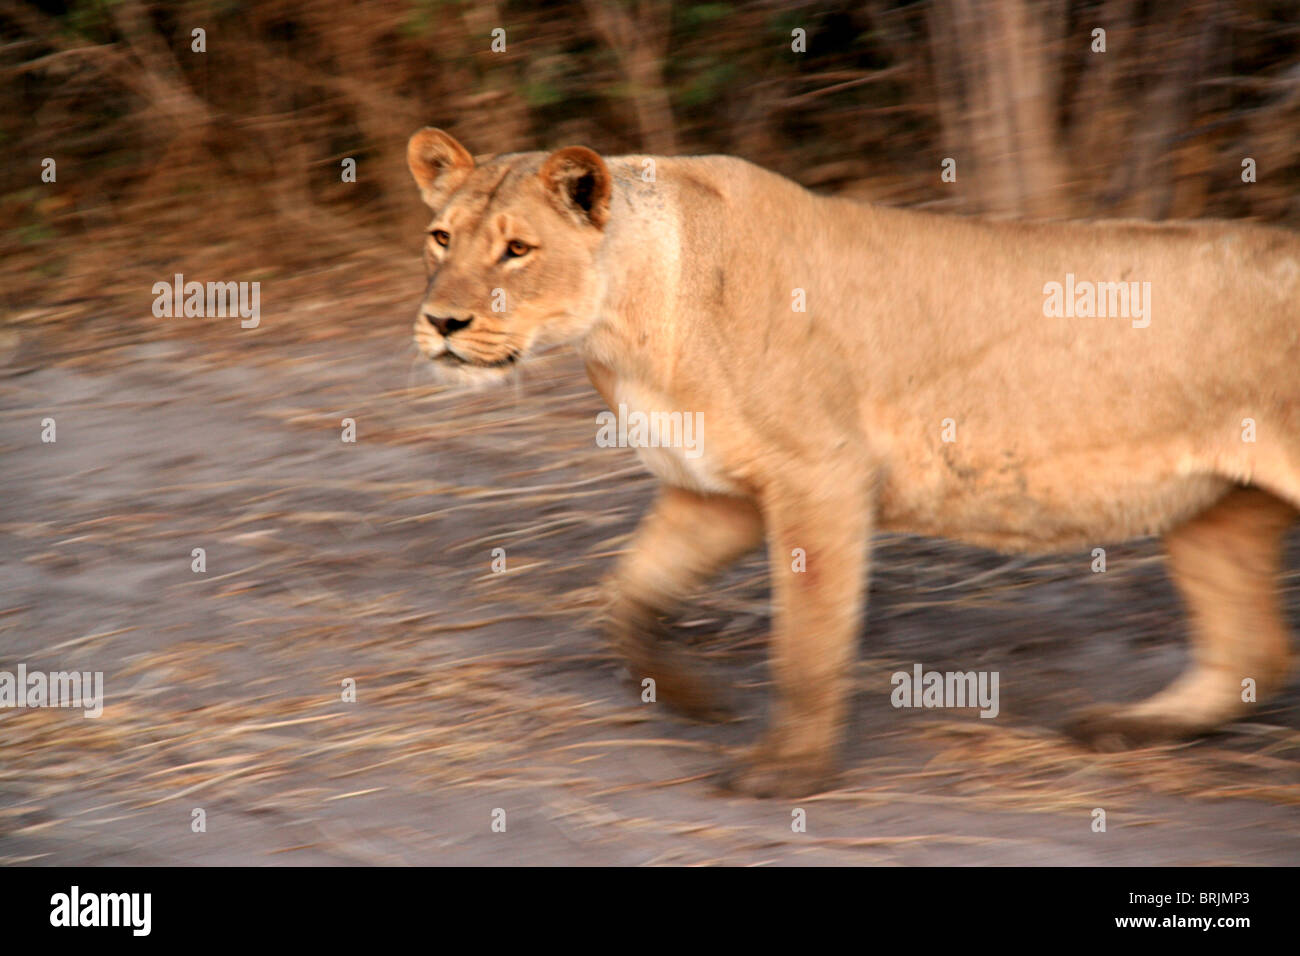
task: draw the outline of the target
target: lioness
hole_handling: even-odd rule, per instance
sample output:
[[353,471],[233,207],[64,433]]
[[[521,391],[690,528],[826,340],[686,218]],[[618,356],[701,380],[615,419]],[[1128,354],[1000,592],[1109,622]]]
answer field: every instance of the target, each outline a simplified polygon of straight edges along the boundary
[[498,156],[479,164],[447,133],[426,127],[408,142],[408,164],[432,217],[424,252],[430,277],[414,327],[417,345],[447,381],[493,381],[540,347],[572,342],[606,404],[626,411],[700,413],[704,427],[696,456],[674,446],[637,449],[663,487],[613,576],[609,625],[636,678],[653,677],[662,697],[699,716],[717,713],[721,701],[674,645],[657,639],[659,617],[707,577],[766,539],[775,604],[770,663],[777,693],[773,724],[732,784],[755,795],[806,794],[827,782],[846,711],[846,685],[862,615],[872,532],[907,531],[1011,551],[1080,549],[1137,536],[1163,534],[1171,571],[1192,617],[1193,663],[1172,685],[1144,702],[1089,711],[1072,728],[1078,736],[1105,747],[1196,734],[1241,714],[1246,677],[1267,692],[1284,680],[1288,647],[1276,592],[1282,539],[1300,502],[1300,240],[1287,231],[1244,224],[979,222],[814,195],[791,181],[733,157],[601,157],[585,147]]

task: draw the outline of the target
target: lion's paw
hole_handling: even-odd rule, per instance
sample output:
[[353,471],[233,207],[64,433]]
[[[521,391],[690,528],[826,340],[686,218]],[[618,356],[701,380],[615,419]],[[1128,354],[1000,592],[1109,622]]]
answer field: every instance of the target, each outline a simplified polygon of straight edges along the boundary
[[823,757],[782,755],[778,749],[766,743],[759,745],[750,756],[723,778],[723,787],[733,792],[760,798],[798,798],[811,796],[829,789],[833,784],[835,775],[831,762]]
[[1093,750],[1101,752],[1116,752],[1184,739],[1202,732],[1203,728],[1172,717],[1135,713],[1133,708],[1124,705],[1106,704],[1085,708],[1066,724],[1065,731],[1069,736]]

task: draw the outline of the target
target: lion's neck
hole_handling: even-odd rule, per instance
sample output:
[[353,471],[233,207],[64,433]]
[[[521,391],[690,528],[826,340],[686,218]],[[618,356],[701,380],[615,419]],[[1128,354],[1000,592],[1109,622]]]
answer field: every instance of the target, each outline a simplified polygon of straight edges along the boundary
[[664,386],[665,360],[678,354],[682,330],[680,326],[683,285],[682,265],[684,257],[708,255],[704,251],[684,249],[673,189],[653,189],[632,173],[641,166],[634,166],[617,176],[612,198],[612,214],[602,252],[602,266],[606,279],[595,325],[577,348],[587,363],[607,370],[601,376],[611,381],[632,380],[659,388]]

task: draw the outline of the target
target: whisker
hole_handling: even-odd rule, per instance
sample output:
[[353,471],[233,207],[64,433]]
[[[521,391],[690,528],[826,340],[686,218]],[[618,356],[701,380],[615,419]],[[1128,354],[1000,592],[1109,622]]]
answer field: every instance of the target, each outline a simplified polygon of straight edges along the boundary
[[[412,356],[411,361],[408,367],[405,388],[409,391],[412,387],[412,380],[416,372],[417,363],[423,358],[418,352]],[[422,367],[427,371],[427,364]]]

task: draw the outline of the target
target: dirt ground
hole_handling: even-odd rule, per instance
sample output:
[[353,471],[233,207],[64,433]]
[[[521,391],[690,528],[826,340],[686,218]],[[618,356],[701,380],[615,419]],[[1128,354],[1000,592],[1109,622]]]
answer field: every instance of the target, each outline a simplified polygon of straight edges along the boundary
[[[420,276],[417,263],[384,281],[335,282],[328,270],[264,286],[262,327],[244,332],[233,319],[152,320],[144,293],[137,308],[66,306],[34,308],[1,327],[0,669],[104,671],[107,702],[99,720],[66,709],[0,710],[0,863],[11,864],[1293,864],[1300,860],[1300,685],[1261,705],[1256,718],[1205,741],[1114,755],[1087,754],[1058,735],[1065,714],[1093,700],[1130,700],[1157,690],[1185,664],[1184,620],[1153,541],[1108,545],[1108,571],[1094,575],[1087,553],[1024,560],[907,536],[879,540],[856,677],[852,730],[838,789],[796,802],[750,800],[720,791],[716,775],[759,732],[769,697],[763,649],[769,620],[761,555],[734,570],[683,614],[680,630],[702,662],[735,689],[745,717],[727,725],[694,725],[639,697],[592,626],[595,588],[654,489],[630,450],[595,447],[597,399],[572,356],[557,353],[524,370],[516,386],[465,395],[430,385],[407,340]],[[889,674],[919,662],[929,669],[999,671],[1002,714],[893,709]],[[1285,592],[1293,626],[1300,622],[1300,540],[1292,535]],[[341,419],[356,419],[356,443],[341,442]],[[191,571],[192,549],[206,549],[206,574]],[[57,420],[57,442],[40,441],[45,417]],[[807,833],[791,831],[793,809],[807,811]],[[505,549],[506,572],[492,572],[492,548]],[[1107,832],[1092,832],[1093,809],[1106,810]],[[355,704],[340,697],[346,679],[357,682]],[[192,830],[195,809],[204,810],[206,833]],[[495,810],[505,811],[506,832],[492,831]]]

